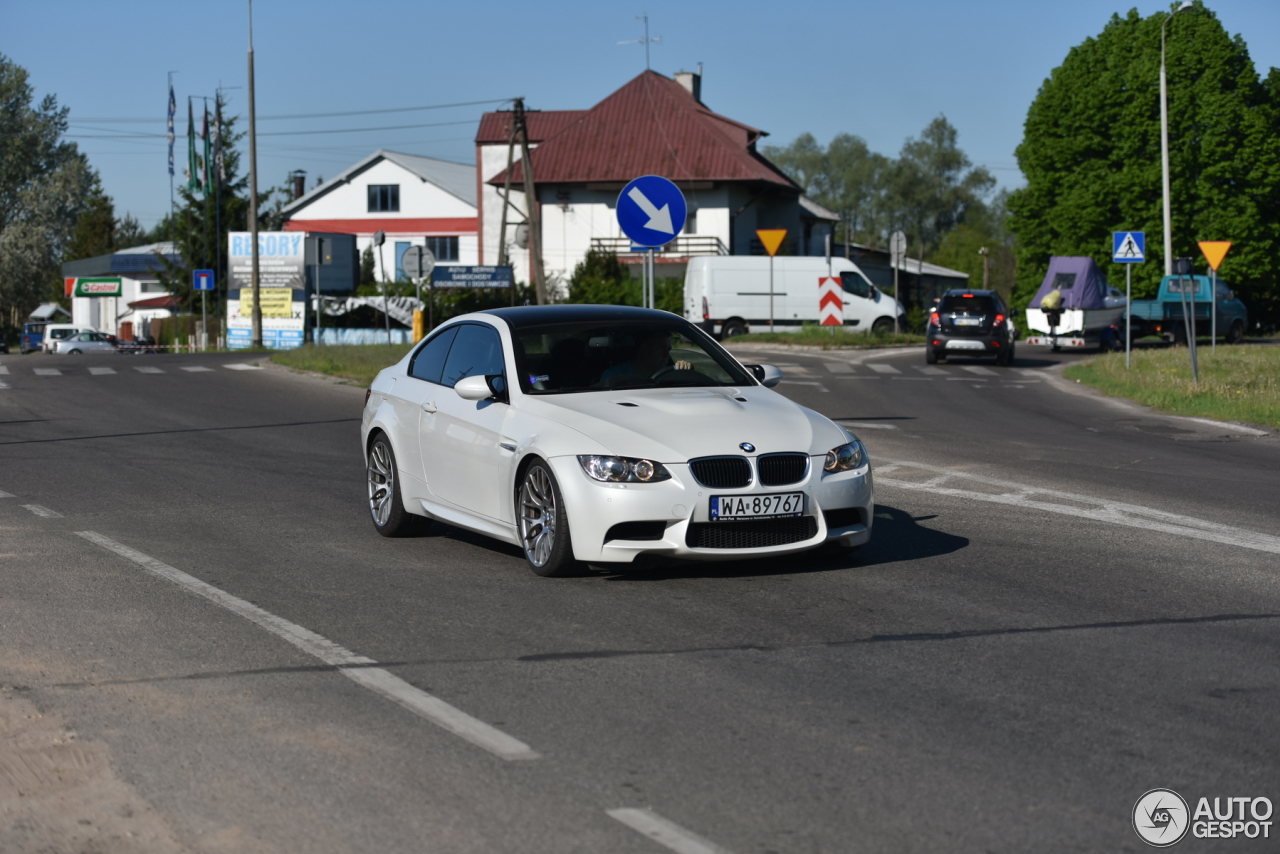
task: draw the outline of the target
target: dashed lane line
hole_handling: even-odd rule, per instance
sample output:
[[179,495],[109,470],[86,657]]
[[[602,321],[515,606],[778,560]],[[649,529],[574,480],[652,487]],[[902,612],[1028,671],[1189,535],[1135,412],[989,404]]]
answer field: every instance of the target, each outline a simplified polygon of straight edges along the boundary
[[38,504],[29,504],[20,506],[38,516],[46,518],[63,518],[62,514]]
[[33,371],[37,376],[61,376],[61,371],[56,368],[34,368]]
[[7,498],[13,498],[17,496],[0,490],[0,499]]
[[[1140,528],[1280,555],[1280,536],[1251,531],[1147,507],[993,478],[966,472],[939,471],[938,467],[909,461],[887,460],[874,470],[877,486],[886,486],[1043,511],[1130,527]],[[886,477],[903,469],[913,472],[925,471],[935,475],[925,481]],[[965,481],[1008,490],[999,494],[959,488]]]
[[993,376],[997,374],[990,369],[982,366],[963,366],[963,370],[976,374],[984,376]]
[[793,380],[783,379],[781,382],[785,384],[813,386],[816,387],[819,392],[825,393],[829,393],[830,390],[822,383],[817,381]]
[[529,746],[410,684],[377,665],[375,661],[359,655],[299,625],[295,624],[153,558],[92,531],[80,531],[78,535],[137,564],[149,572],[246,619],[334,668],[349,679],[471,743],[505,760],[526,760],[540,758]]
[[664,818],[648,809],[628,808],[618,808],[605,811],[609,816],[677,854],[730,854],[728,850]]
[[189,372],[212,372],[214,369],[204,366],[184,366],[179,369]]
[[897,374],[901,373],[895,366],[876,363],[870,363],[865,366],[877,373],[884,374]]
[[932,376],[946,375],[948,372],[941,368],[934,366],[914,366],[916,370],[924,374]]
[[231,370],[244,371],[259,370],[263,369],[260,366],[241,363],[232,363],[230,364],[223,365],[224,368]]
[[826,368],[830,373],[837,374],[848,374],[852,372],[852,367],[849,363],[838,361],[832,361],[826,360],[824,364]]
[[107,367],[90,367],[88,370],[91,375],[109,375],[118,373],[113,368]]
[[140,373],[147,374],[162,374],[166,372],[159,368],[152,366],[135,366],[134,370]]
[[0,375],[9,375],[10,372],[8,367],[4,365],[0,365]]

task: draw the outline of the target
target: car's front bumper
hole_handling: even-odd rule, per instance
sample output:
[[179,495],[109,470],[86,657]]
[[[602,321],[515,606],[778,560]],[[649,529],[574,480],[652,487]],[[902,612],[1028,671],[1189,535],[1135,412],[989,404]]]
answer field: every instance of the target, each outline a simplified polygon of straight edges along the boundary
[[[655,484],[604,484],[587,477],[575,456],[551,458],[550,462],[562,492],[576,559],[591,563],[632,564],[640,555],[692,560],[732,560],[797,553],[831,542],[850,547],[866,544],[870,537],[874,506],[872,478],[869,463],[848,472],[827,475],[821,468],[823,457],[812,457],[809,476],[799,483],[778,487],[751,486],[739,489],[714,489],[698,485],[685,464],[666,464],[672,479]],[[748,522],[712,522],[708,516],[711,495],[754,495],[802,491],[805,495],[805,515],[814,521],[804,523],[807,536],[783,544],[748,547],[705,548],[690,544],[713,526],[750,526]],[[657,539],[622,539],[614,526],[636,522],[651,522],[644,534]]]

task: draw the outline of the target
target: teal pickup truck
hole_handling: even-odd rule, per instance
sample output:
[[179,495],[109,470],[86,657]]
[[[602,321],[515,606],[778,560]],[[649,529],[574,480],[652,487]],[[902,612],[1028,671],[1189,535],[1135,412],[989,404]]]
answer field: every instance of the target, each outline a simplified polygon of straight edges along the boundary
[[1157,334],[1174,343],[1186,344],[1187,319],[1193,321],[1196,337],[1224,337],[1228,343],[1238,343],[1244,336],[1247,325],[1247,309],[1225,282],[1217,280],[1216,307],[1210,300],[1209,295],[1213,280],[1208,276],[1200,275],[1164,276],[1156,299],[1132,301],[1132,334],[1136,338]]

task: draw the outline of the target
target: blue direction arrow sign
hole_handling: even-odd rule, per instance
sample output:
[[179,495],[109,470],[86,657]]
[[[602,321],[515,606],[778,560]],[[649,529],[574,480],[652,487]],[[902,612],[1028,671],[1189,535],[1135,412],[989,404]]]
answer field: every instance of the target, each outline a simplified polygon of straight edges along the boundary
[[1113,237],[1113,262],[1120,263],[1139,263],[1145,261],[1145,232],[1114,232]]
[[197,291],[211,291],[215,290],[215,274],[213,270],[195,270],[193,273],[193,289]]
[[687,205],[682,193],[674,183],[662,177],[649,175],[634,179],[623,188],[617,203],[617,219],[624,233],[636,244],[646,247],[655,247],[665,245],[675,238],[683,229],[687,212]]

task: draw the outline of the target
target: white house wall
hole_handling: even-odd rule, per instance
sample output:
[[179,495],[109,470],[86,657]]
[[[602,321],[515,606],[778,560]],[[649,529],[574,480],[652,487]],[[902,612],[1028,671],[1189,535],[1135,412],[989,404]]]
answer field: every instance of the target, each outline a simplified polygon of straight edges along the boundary
[[[482,201],[483,218],[480,224],[480,232],[483,243],[479,263],[496,264],[499,257],[499,241],[503,204],[502,189],[490,186],[486,182],[507,168],[508,145],[478,145],[477,161],[480,172],[480,190]],[[507,241],[509,258],[517,280],[523,282],[531,281],[529,252],[514,245],[515,224],[522,222],[525,216],[525,193],[513,186],[511,196],[512,203],[516,209],[508,213]],[[513,162],[520,162],[518,151]]]
[[[309,220],[358,219],[449,218],[473,218],[477,216],[475,207],[389,160],[382,159],[347,182],[311,202],[289,219],[294,222],[304,222]],[[368,212],[368,185],[393,185],[400,186],[400,210],[393,212]]]

